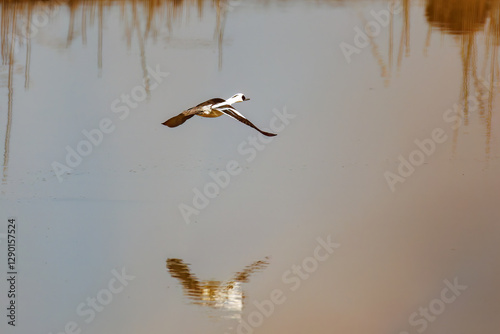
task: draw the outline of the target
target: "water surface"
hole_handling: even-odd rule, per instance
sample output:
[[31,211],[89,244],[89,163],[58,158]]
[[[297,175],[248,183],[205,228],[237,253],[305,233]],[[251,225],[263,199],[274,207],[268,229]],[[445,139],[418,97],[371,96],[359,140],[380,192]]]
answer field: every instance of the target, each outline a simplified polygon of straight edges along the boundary
[[[72,321],[85,333],[389,333],[496,332],[499,295],[494,285],[498,280],[500,159],[498,109],[500,1],[402,1],[110,1],[6,2],[2,3],[0,95],[0,136],[4,142],[0,211],[4,221],[11,215],[18,219],[19,292],[17,328],[1,324],[10,333],[59,333]],[[257,126],[279,132],[272,141],[229,117],[210,119],[195,117],[174,130],[160,124],[167,119],[213,96],[227,98],[240,91],[252,100],[234,106]],[[108,301],[106,292],[115,270],[134,277]],[[462,288],[451,302],[442,300],[442,291],[456,281]],[[92,317],[87,297],[105,301]],[[428,308],[431,313],[427,319],[419,308]]]

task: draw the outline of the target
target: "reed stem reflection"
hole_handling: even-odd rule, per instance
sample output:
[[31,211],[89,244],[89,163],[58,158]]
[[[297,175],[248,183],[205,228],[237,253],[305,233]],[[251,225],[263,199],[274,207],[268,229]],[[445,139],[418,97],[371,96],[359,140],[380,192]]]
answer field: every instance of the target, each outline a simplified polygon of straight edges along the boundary
[[24,1],[13,1],[1,0],[0,51],[3,65],[8,65],[8,104],[7,123],[5,133],[2,172],[2,183],[7,183],[10,151],[10,139],[12,127],[14,76],[14,69],[16,62],[14,51],[16,46],[26,43],[26,49],[24,65],[24,87],[28,90],[30,81],[31,45],[31,40],[42,27],[38,27],[33,23],[36,16],[39,21],[39,16],[49,20],[49,14],[56,8],[59,13],[63,7],[67,7],[69,11],[69,21],[66,39],[66,49],[75,41],[75,26],[78,17],[81,21],[81,41],[83,45],[87,45],[87,32],[88,24],[93,24],[97,18],[97,61],[98,75],[102,76],[103,62],[103,26],[106,8],[113,6],[119,6],[120,12],[125,25],[124,29],[128,47],[131,47],[132,36],[136,35],[140,51],[140,63],[148,99],[150,95],[150,88],[146,64],[146,46],[148,38],[157,38],[159,30],[164,23],[172,32],[172,22],[183,16],[193,6],[197,8],[199,17],[203,16],[203,7],[208,3],[216,8],[216,25],[214,35],[219,53],[218,62],[219,69],[222,69],[222,50],[224,31],[228,5],[225,0],[165,0],[131,1],[88,0]]
[[[429,26],[423,51],[425,56],[431,46],[431,38],[434,33],[440,33],[442,37],[449,34],[456,39],[460,48],[460,55],[462,62],[462,80],[460,92],[460,103],[463,108],[463,121],[465,126],[469,125],[472,107],[476,113],[479,119],[485,126],[485,159],[488,164],[491,153],[493,103],[500,76],[500,68],[498,62],[498,48],[500,44],[500,0],[427,0],[423,2],[418,2],[425,6],[425,13]],[[410,33],[410,17],[412,4],[410,0],[401,0],[403,10],[401,30],[397,55],[397,72],[401,68],[404,57],[409,57],[411,52]],[[391,15],[389,23],[388,66],[380,52],[375,39],[371,38],[372,50],[373,55],[381,69],[381,75],[387,85],[390,81],[394,49],[395,48],[394,19]],[[456,155],[459,132],[458,127],[453,134],[453,145],[452,156]],[[482,61],[478,58],[479,49],[484,50],[484,56]],[[478,45],[482,36],[484,40],[484,45]],[[392,0],[393,5],[397,2]]]
[[[456,37],[460,44],[462,64],[462,85],[460,95],[464,116],[464,125],[468,125],[470,121],[470,109],[474,107],[480,120],[485,126],[485,156],[488,164],[491,153],[493,102],[495,92],[495,83],[499,80],[498,53],[500,26],[500,1],[496,0],[428,0],[426,4],[426,16],[431,27],[435,27],[443,34],[448,34]],[[482,63],[478,59],[478,40],[481,34],[484,36],[484,57]],[[454,156],[456,152],[459,129],[456,129],[453,138]],[[475,104],[471,107],[471,101]]]

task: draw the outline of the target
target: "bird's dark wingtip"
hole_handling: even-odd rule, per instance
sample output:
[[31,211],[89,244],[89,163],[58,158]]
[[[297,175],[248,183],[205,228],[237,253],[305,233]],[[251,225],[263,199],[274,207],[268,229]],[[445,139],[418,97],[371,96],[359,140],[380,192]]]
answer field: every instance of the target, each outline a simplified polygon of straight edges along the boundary
[[262,132],[262,134],[266,135],[264,136],[272,137],[277,135],[277,134],[265,132]]

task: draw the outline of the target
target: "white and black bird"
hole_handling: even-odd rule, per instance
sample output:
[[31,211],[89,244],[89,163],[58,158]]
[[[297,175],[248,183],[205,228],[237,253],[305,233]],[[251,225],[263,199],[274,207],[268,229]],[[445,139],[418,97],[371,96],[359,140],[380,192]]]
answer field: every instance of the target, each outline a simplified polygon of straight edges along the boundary
[[195,115],[203,117],[218,117],[224,114],[229,116],[255,129],[266,136],[276,136],[276,134],[263,131],[258,128],[234,108],[233,109],[232,104],[249,100],[251,99],[245,97],[243,93],[238,93],[226,100],[219,98],[214,98],[206,101],[184,111],[178,115],[169,119],[161,124],[171,127],[176,127],[182,124],[187,120]]

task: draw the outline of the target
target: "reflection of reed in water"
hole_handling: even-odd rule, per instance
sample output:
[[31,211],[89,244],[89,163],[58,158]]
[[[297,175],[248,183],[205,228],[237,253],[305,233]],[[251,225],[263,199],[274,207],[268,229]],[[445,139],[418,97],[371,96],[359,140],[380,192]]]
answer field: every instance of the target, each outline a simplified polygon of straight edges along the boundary
[[[493,101],[500,78],[500,68],[498,62],[498,48],[500,44],[500,0],[428,0],[425,2],[426,8],[426,16],[429,23],[429,28],[424,49],[424,55],[430,46],[432,33],[436,30],[444,34],[451,34],[459,41],[461,49],[462,69],[462,83],[460,99],[463,115],[463,123],[466,127],[469,123],[470,114],[473,109],[484,124],[486,137],[485,150],[486,162],[490,159],[491,150]],[[403,55],[408,57],[410,53],[410,15],[411,1],[403,0],[399,2],[391,0],[392,4],[400,3],[402,7],[402,25],[398,48],[394,42],[395,36],[394,30],[395,20],[391,13],[389,23],[388,59],[387,64],[374,38],[370,39],[373,54],[381,70],[381,75],[387,85],[390,79],[395,49],[397,47],[397,71],[401,67]],[[478,56],[478,36],[481,32],[484,36],[484,57],[481,61]],[[453,154],[456,153],[459,131],[457,126],[453,136]]]
[[[219,50],[219,70],[222,65],[222,47],[225,17],[232,3],[225,0],[153,0],[131,1],[89,0],[75,0],[27,1],[1,1],[0,52],[2,64],[8,68],[7,83],[8,95],[7,122],[5,134],[2,174],[2,184],[6,183],[7,179],[10,150],[10,138],[12,126],[14,87],[14,70],[16,66],[16,60],[15,49],[26,44],[24,67],[24,83],[25,89],[29,88],[29,75],[31,52],[31,40],[50,20],[63,7],[67,7],[69,11],[69,23],[65,46],[69,48],[78,34],[74,32],[80,30],[83,45],[87,44],[87,25],[97,23],[97,66],[100,76],[103,66],[102,50],[103,46],[103,25],[106,9],[111,6],[118,6],[125,26],[125,32],[128,46],[130,47],[133,35],[137,38],[138,44],[140,50],[141,64],[147,95],[150,95],[148,74],[146,68],[146,45],[149,38],[156,39],[161,28],[165,26],[172,32],[172,22],[188,12],[191,7],[197,8],[200,17],[203,13],[205,3],[214,6],[216,10],[216,25],[214,34]],[[82,23],[79,29],[74,26],[78,20]]]
[[269,264],[267,256],[264,261],[257,261],[247,266],[241,271],[234,274],[232,278],[226,281],[220,281],[208,280],[200,281],[190,270],[187,264],[183,260],[172,258],[167,260],[167,267],[172,277],[177,279],[182,285],[185,295],[196,305],[206,306],[224,311],[231,312],[228,316],[223,317],[230,318],[240,319],[245,297],[241,285],[248,282],[251,274],[264,270]]
[[[383,52],[377,43],[375,36],[367,35],[371,48],[372,53],[381,71],[381,75],[385,80],[386,87],[389,85],[394,61],[394,50],[395,46],[394,41],[394,26],[397,22],[394,16],[398,16],[401,10],[402,16],[402,29],[400,37],[397,55],[397,69],[399,72],[403,59],[403,55],[407,58],[410,54],[410,0],[387,0],[389,10],[387,11],[389,16],[388,28],[389,32],[388,57],[388,61],[384,60]],[[361,15],[361,20],[365,28],[369,20],[363,15]]]
[[10,143],[12,124],[13,92],[14,57],[15,45],[15,30],[17,22],[16,20],[17,16],[15,13],[25,7],[24,5],[16,2],[13,8],[13,15],[9,15],[2,9],[0,32],[1,38],[1,48],[0,50],[2,58],[2,66],[7,64],[8,68],[7,82],[8,94],[7,121],[6,124],[3,159],[2,174],[2,185],[7,182],[9,158],[10,158]]
[[449,33],[462,35],[467,33],[476,32],[483,28],[487,18],[487,13],[490,8],[490,0],[428,0],[426,6],[426,14],[428,22],[433,26]]
[[[463,108],[463,124],[468,126],[471,111],[476,112],[480,120],[484,123],[486,137],[485,150],[486,160],[489,161],[491,150],[493,103],[496,83],[499,77],[498,55],[500,24],[500,0],[428,0],[426,6],[426,16],[431,27],[436,27],[441,33],[452,34],[458,39],[461,49],[462,73],[461,104]],[[478,38],[479,33],[483,33],[485,44],[485,50],[482,62],[478,60]],[[455,154],[458,138],[458,128],[454,134],[453,145]]]

